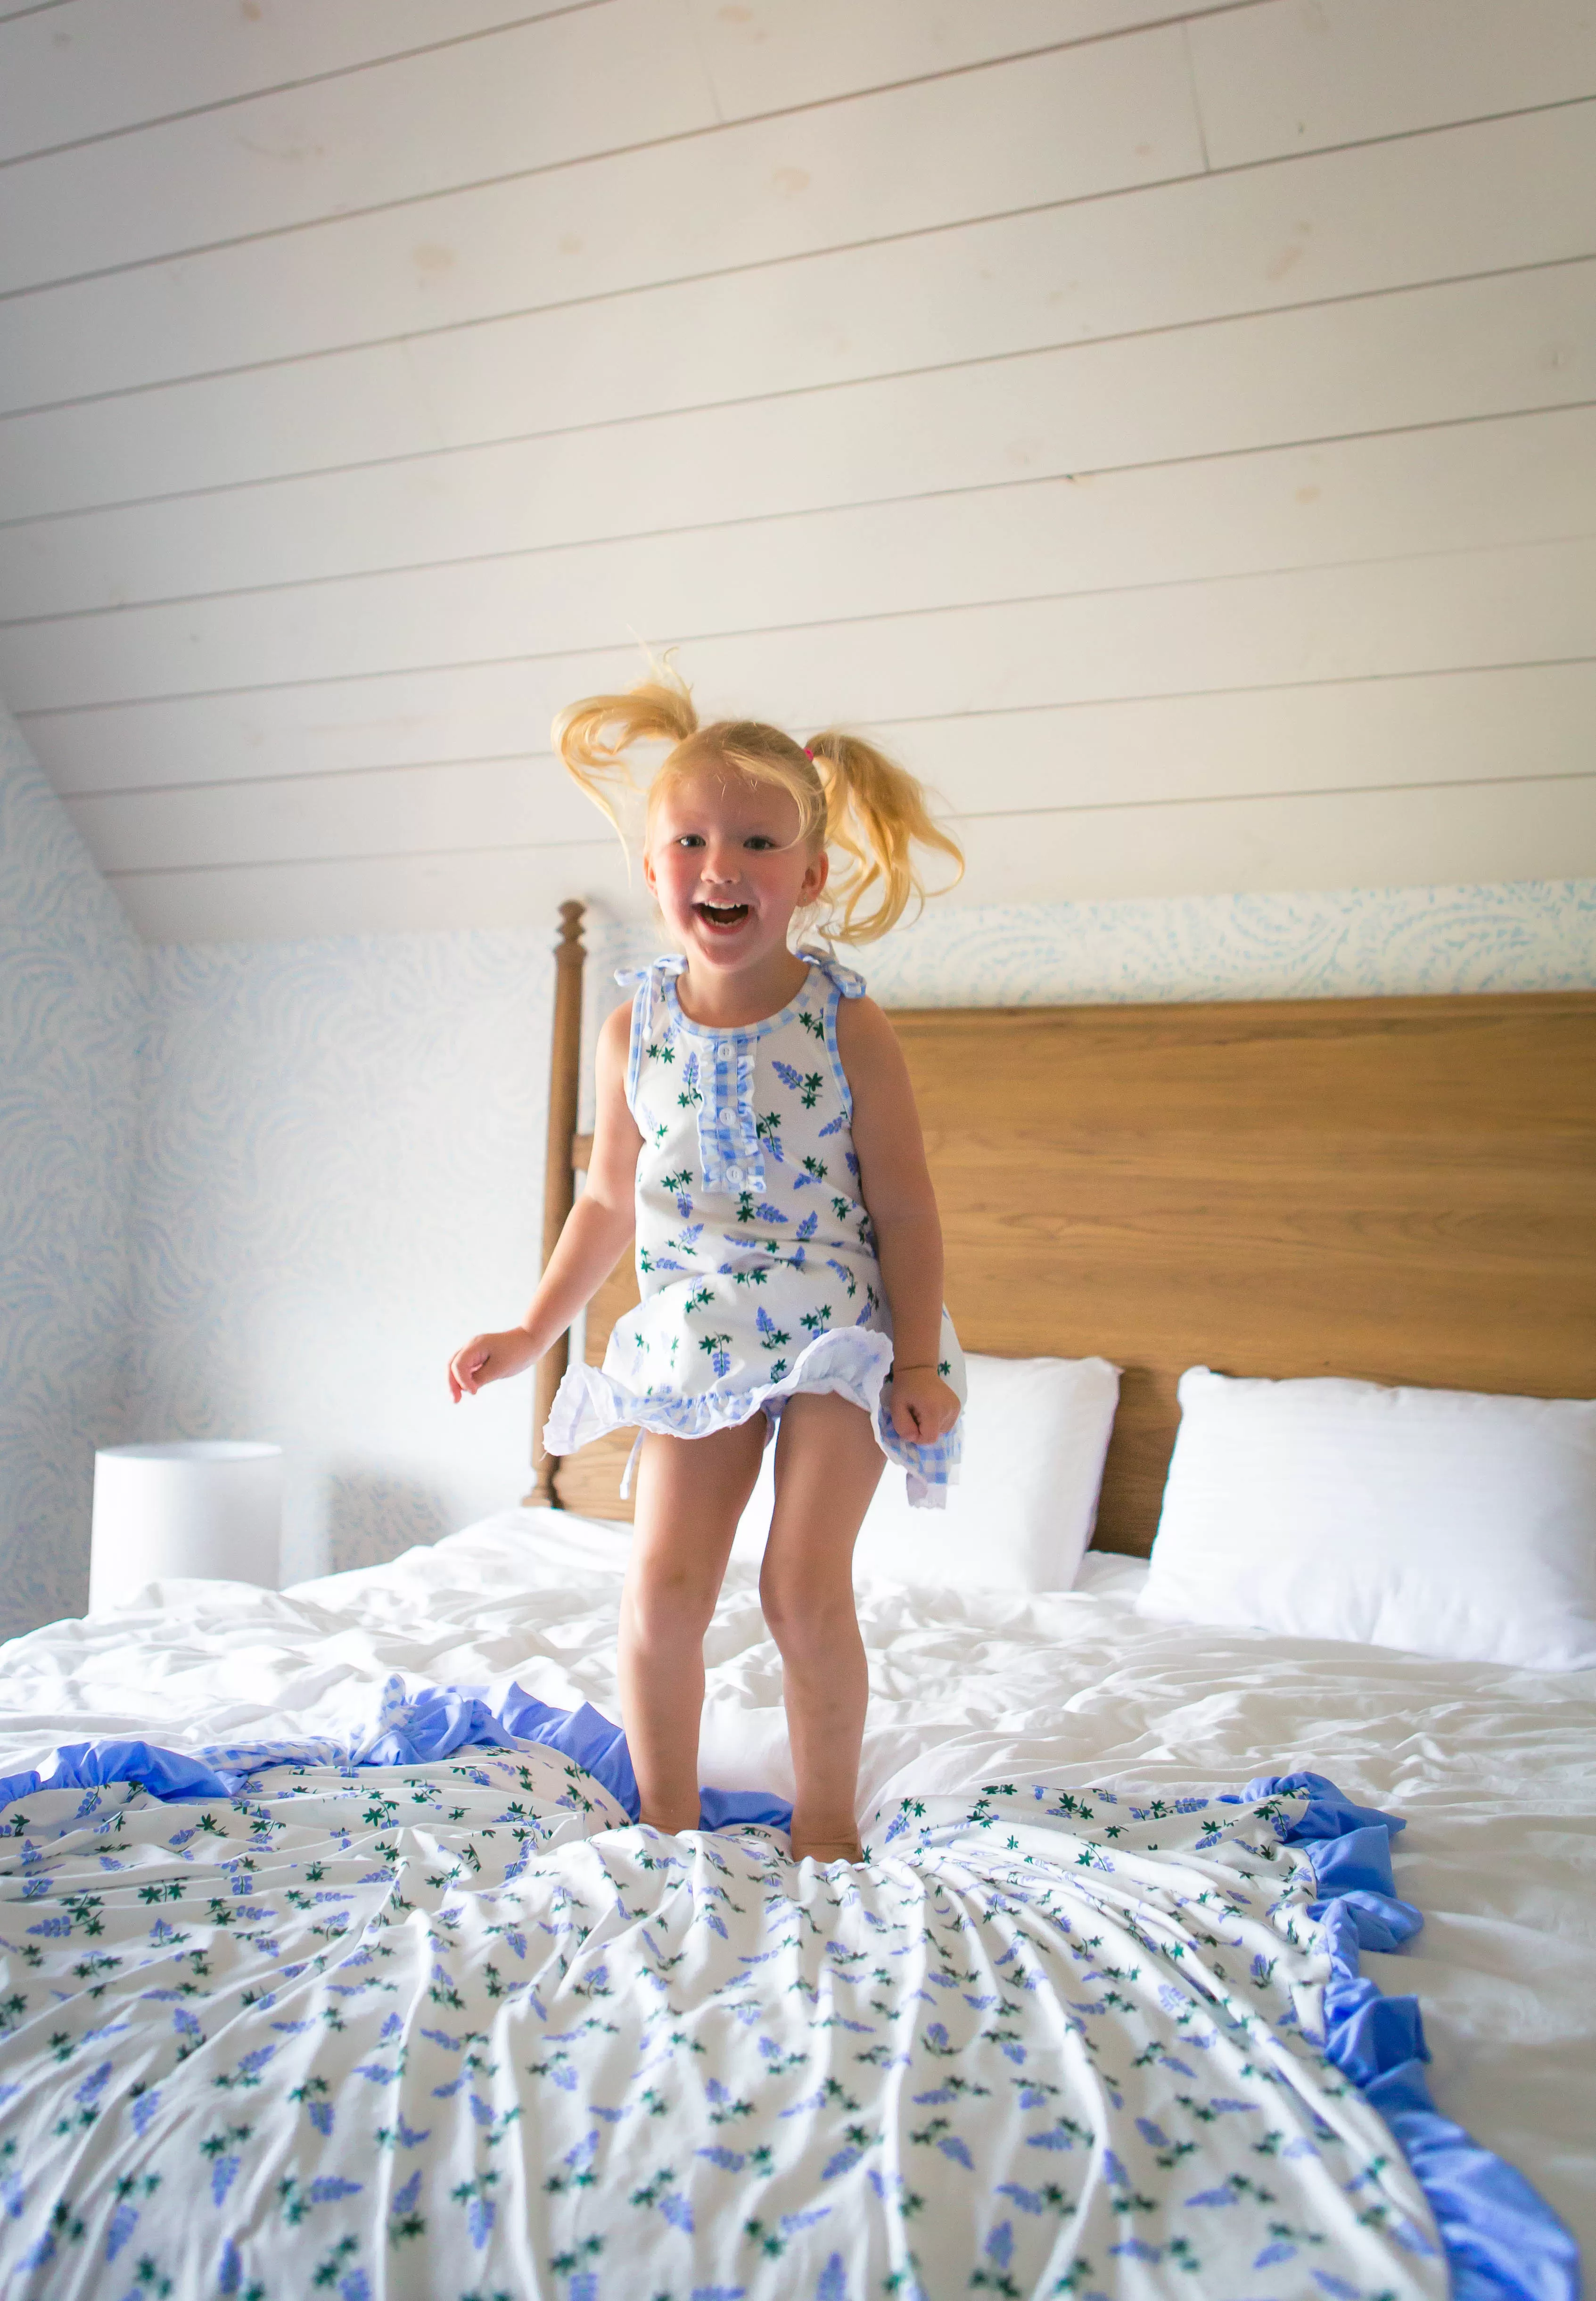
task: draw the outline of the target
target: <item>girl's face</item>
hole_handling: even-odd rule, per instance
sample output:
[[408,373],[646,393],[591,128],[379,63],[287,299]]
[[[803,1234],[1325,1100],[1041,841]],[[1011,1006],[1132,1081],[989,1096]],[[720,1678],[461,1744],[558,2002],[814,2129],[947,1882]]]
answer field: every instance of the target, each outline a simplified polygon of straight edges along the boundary
[[737,972],[759,964],[784,948],[793,911],[817,898],[827,877],[827,854],[798,841],[799,816],[796,801],[777,785],[749,779],[731,767],[705,766],[675,781],[664,793],[655,808],[644,858],[645,880],[658,903],[667,926],[692,963]]

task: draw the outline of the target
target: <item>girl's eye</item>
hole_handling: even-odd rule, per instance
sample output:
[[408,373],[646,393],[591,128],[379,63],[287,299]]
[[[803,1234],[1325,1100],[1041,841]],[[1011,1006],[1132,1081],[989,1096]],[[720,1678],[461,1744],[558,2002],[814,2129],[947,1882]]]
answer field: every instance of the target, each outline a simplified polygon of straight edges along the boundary
[[701,834],[689,833],[680,835],[675,842],[681,848],[689,848],[701,846],[705,843]]
[[745,841],[745,846],[750,849],[762,851],[773,849],[776,842],[765,834],[754,834]]

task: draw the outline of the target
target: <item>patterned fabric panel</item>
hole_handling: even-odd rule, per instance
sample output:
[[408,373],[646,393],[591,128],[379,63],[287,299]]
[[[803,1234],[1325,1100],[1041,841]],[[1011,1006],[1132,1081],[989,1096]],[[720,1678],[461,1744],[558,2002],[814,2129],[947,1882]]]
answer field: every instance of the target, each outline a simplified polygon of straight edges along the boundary
[[130,1783],[31,1793],[0,1821],[0,2018],[8,2031],[0,2096],[0,2272],[8,2296],[206,2294],[272,2301],[547,2293],[563,2301],[630,2301],[642,2294],[939,2301],[948,2294],[1328,2296],[1328,2301],[1440,2301],[1449,2279],[1425,2194],[1378,2114],[1322,2050],[1330,1961],[1311,1862],[1283,1841],[1309,1797],[1147,1800],[1013,1784],[894,1807],[868,1824],[866,1865],[795,1866],[766,1829],[666,1838],[629,1823],[598,1784],[555,1751],[525,1747],[403,1768],[272,1767],[234,1797],[163,1805]]
[[[956,1473],[963,1443],[958,1427],[931,1446],[899,1439],[880,1399],[891,1356],[890,1319],[850,1132],[852,1098],[838,1050],[836,1018],[840,1000],[862,994],[862,979],[821,953],[806,952],[811,970],[790,1005],[762,1024],[720,1033],[689,1020],[675,994],[683,960],[665,958],[617,977],[636,983],[627,1071],[628,1102],[644,1139],[637,1170],[637,1266],[641,1301],[613,1328],[601,1372],[578,1366],[566,1375],[547,1429],[549,1451],[563,1455],[615,1427],[631,1426],[698,1437],[764,1410],[774,1419],[787,1397],[804,1388],[838,1391],[873,1416],[884,1451],[907,1470],[911,1501],[936,1502]],[[945,1317],[941,1370],[964,1398],[962,1356]]]

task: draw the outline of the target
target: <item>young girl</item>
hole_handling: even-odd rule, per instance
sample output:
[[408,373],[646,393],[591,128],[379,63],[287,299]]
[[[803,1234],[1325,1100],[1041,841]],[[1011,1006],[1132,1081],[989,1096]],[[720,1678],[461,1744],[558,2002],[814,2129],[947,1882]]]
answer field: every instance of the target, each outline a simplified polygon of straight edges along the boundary
[[587,1179],[521,1326],[473,1337],[448,1368],[454,1400],[526,1368],[556,1342],[635,1234],[641,1304],[614,1326],[602,1369],[573,1365],[558,1391],[544,1442],[557,1457],[619,1426],[638,1427],[635,1540],[622,1604],[619,1667],[623,1715],[646,1823],[671,1833],[696,1828],[704,1637],[767,1437],[775,1431],[775,1502],[759,1583],[763,1613],[781,1654],[796,1794],[791,1835],[794,1858],[857,1859],[856,1781],[868,1676],[852,1600],[852,1547],[887,1457],[905,1468],[912,1503],[940,1506],[958,1453],[964,1368],[941,1303],[942,1241],[907,1068],[890,1026],[854,974],[821,951],[789,946],[794,916],[820,914],[832,847],[848,858],[831,896],[833,939],[860,942],[886,933],[921,891],[910,852],[915,842],[959,860],[909,775],[864,742],[831,732],[803,747],[773,726],[745,721],[699,726],[687,688],[668,671],[625,694],[590,698],[560,715],[555,741],[572,775],[617,824],[611,787],[631,782],[623,755],[634,742],[672,742],[648,791],[643,873],[680,955],[637,971],[634,1001],[611,1013],[598,1035],[596,1127]]

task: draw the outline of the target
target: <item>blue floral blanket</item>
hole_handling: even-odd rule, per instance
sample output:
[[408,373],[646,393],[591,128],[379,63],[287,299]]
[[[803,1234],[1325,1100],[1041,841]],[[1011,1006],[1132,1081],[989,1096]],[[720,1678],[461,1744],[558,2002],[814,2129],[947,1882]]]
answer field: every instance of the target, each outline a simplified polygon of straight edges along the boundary
[[1504,2165],[1496,2220],[1456,2207],[1447,2128],[1423,2094],[1416,2015],[1356,1978],[1358,1945],[1391,1947],[1419,1921],[1391,1893],[1387,1819],[1346,1807],[1314,1776],[1173,1802],[1010,1781],[873,1815],[863,1865],[794,1865],[776,1828],[743,1822],[673,1840],[637,1826],[615,1793],[562,1750],[503,1735],[428,1762],[351,1762],[348,1753],[228,1753],[231,1770],[83,1752],[0,1812],[0,2293],[11,2297],[472,2301],[689,2301],[1181,2295],[1187,2301],[1399,2301],[1448,2293],[1572,2292],[1546,2210]]

